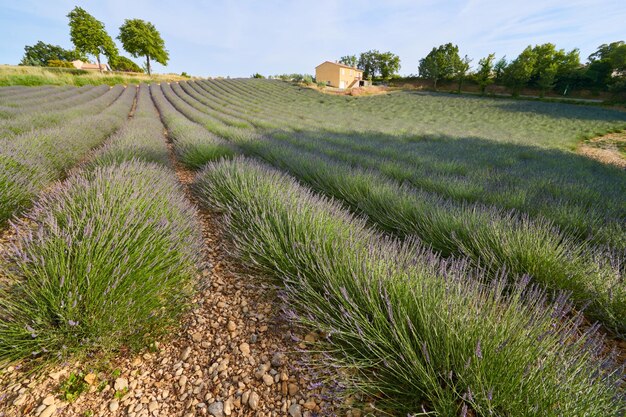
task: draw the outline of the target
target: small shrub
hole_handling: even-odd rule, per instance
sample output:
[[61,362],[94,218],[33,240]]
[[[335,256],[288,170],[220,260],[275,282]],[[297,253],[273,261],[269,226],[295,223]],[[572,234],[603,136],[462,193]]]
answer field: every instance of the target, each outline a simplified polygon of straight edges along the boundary
[[58,60],[50,60],[47,62],[47,66],[50,67],[73,68],[74,68],[73,64],[71,62]]
[[59,388],[60,393],[63,400],[71,403],[77,399],[82,393],[86,392],[89,388],[89,384],[85,383],[84,376],[82,373],[78,373],[72,372],[62,383]]

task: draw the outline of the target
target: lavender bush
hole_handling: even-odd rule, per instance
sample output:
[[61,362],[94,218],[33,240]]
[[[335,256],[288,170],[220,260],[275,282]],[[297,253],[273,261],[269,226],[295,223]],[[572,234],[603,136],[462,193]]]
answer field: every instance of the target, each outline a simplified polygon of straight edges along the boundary
[[2,362],[35,357],[52,360],[96,350],[106,352],[124,345],[132,347],[144,345],[145,341],[174,324],[187,303],[201,243],[195,210],[186,200],[172,171],[157,165],[136,161],[101,167],[70,178],[57,190],[41,199],[28,215],[28,220],[17,222],[18,235],[3,265],[2,275],[6,277],[0,284],[0,358]]
[[326,335],[317,348],[325,352],[324,366],[338,368],[337,378],[343,377],[348,385],[375,400],[377,408],[395,415],[429,413],[437,415],[499,415],[550,416],[577,415],[597,416],[618,415],[625,410],[620,384],[623,373],[601,354],[603,343],[593,327],[584,331],[580,326],[581,316],[571,314],[571,306],[563,296],[555,303],[548,302],[544,293],[523,279],[509,287],[502,276],[486,284],[481,270],[470,269],[463,261],[441,261],[412,240],[401,243],[378,234],[367,227],[365,221],[351,216],[336,203],[318,196],[281,173],[246,159],[208,163],[198,177],[194,189],[206,205],[223,213],[228,221],[229,233],[241,258],[278,279],[283,284],[285,301],[291,318]]

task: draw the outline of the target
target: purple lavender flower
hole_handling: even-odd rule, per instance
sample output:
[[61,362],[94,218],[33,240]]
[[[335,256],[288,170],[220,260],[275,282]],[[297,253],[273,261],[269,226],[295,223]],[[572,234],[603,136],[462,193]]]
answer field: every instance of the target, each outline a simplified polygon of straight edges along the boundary
[[480,340],[478,340],[475,352],[476,356],[480,359],[484,358],[483,357],[482,353],[481,344]]

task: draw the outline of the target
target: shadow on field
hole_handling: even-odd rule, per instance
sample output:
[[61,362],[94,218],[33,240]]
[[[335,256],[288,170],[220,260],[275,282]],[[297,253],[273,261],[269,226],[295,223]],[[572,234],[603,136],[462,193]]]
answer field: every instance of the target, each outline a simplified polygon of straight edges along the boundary
[[541,215],[581,236],[596,234],[605,224],[612,223],[610,235],[605,240],[626,247],[623,224],[626,220],[626,171],[568,151],[492,141],[475,137],[459,138],[441,135],[421,136],[398,136],[375,133],[341,133],[312,130],[300,132],[275,131],[270,135],[277,141],[344,163],[378,171],[400,182],[407,182],[418,188],[435,193],[459,202],[480,202],[506,209],[517,209],[533,215]]
[[620,111],[598,106],[592,106],[576,104],[518,100],[503,100],[497,107],[503,110],[513,112],[529,112],[544,115],[555,118],[559,118],[583,120],[608,121],[622,120],[626,127],[626,112]]
[[606,107],[568,103],[563,103],[555,102],[494,97],[470,95],[461,95],[452,93],[440,92],[410,91],[406,91],[402,94],[454,99],[459,100],[482,101],[502,110],[517,113],[533,113],[558,118],[583,120],[606,121],[611,122],[617,120],[622,120],[626,126],[626,112],[611,109]]

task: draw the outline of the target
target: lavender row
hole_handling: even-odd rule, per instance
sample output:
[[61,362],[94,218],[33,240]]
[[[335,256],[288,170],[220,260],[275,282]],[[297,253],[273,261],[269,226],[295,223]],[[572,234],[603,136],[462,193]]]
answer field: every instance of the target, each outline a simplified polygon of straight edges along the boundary
[[553,292],[570,291],[572,299],[590,318],[601,321],[606,327],[622,337],[626,336],[626,289],[623,284],[623,273],[619,254],[584,244],[560,231],[549,222],[518,215],[477,204],[459,205],[432,194],[418,191],[408,186],[398,184],[373,171],[364,170],[283,144],[277,141],[258,139],[237,144],[243,152],[260,157],[274,165],[291,173],[320,192],[345,202],[353,211],[366,216],[378,228],[404,238],[414,236],[445,257],[464,256],[475,265],[488,267],[493,271],[505,268],[511,276],[529,275],[537,283]]
[[111,88],[107,86],[101,86],[86,91],[70,100],[67,107],[52,111],[43,110],[32,112],[28,112],[9,119],[0,120],[0,140],[38,129],[54,126],[72,119],[84,116],[89,116],[99,113],[107,107],[118,98],[124,88],[123,86],[118,86]]
[[224,214],[238,257],[277,279],[281,285],[287,316],[295,321],[320,332],[323,337],[314,350],[322,353],[320,366],[333,370],[333,382],[340,388],[336,395],[350,395],[355,389],[383,413],[394,415],[509,415],[542,416],[582,415],[595,416],[618,415],[624,411],[619,382],[624,372],[600,352],[604,346],[594,329],[580,330],[581,316],[571,313],[572,306],[561,296],[555,304],[548,302],[545,294],[522,278],[508,286],[503,276],[486,282],[481,271],[470,268],[463,262],[443,262],[412,240],[402,243],[385,237],[368,228],[363,220],[354,218],[335,202],[316,195],[288,176],[249,160],[210,162],[198,176],[194,190],[207,206]]
[[[222,91],[234,107],[238,105],[244,118],[250,110],[275,124],[278,117],[289,118],[280,128],[285,133],[296,132],[291,139],[309,147],[318,147],[320,151],[361,167],[375,169],[400,182],[408,181],[415,187],[462,203],[477,202],[507,210],[514,209],[532,216],[546,218],[567,232],[600,245],[608,245],[621,249],[626,248],[626,213],[622,202],[626,191],[623,171],[599,164],[584,157],[530,146],[506,145],[473,137],[457,138],[445,135],[397,133],[390,134],[378,131],[394,120],[370,129],[366,122],[353,131],[341,123],[334,124],[330,121],[309,123],[304,119],[315,112],[316,105],[304,112],[294,106],[307,97],[303,92],[299,100],[293,96],[293,89],[283,85],[283,102],[294,103],[293,109],[278,100],[264,100],[262,104],[250,105],[250,97],[242,98],[248,84],[249,95],[267,97],[261,90],[261,86],[266,84],[280,91],[274,83],[253,83],[248,80],[223,80],[194,83],[200,85],[212,85],[214,91]],[[345,103],[354,107],[361,102],[352,100]],[[238,84],[244,87],[236,90]]]
[[137,86],[136,104],[132,118],[121,127],[96,153],[86,164],[89,169],[99,166],[105,166],[119,164],[125,161],[136,160],[156,163],[163,166],[170,166],[169,157],[164,134],[164,127],[150,95],[149,87],[144,84]]
[[33,88],[34,87],[14,86],[8,87],[0,87],[0,104],[4,105],[8,105],[19,102],[23,100],[29,100],[44,96],[59,91],[71,90],[74,87],[66,86],[44,86]]
[[101,94],[105,93],[107,88],[90,86],[85,86],[78,88],[73,88],[69,90],[55,91],[42,97],[38,97],[30,100],[25,100],[18,103],[13,103],[9,106],[0,106],[0,118],[17,117],[39,112],[50,111],[59,111],[70,107],[79,105],[93,97],[85,94],[95,89],[101,90]]
[[[190,168],[200,168],[206,161],[232,156],[235,152],[234,146],[212,133],[194,121],[201,121],[197,118],[190,120],[181,115],[176,107],[162,93],[167,90],[171,97],[175,96],[164,83],[160,86],[152,84],[150,89],[153,100],[160,113],[163,122],[168,130],[168,135],[172,139],[176,156],[181,163]],[[179,102],[179,107],[185,104]]]
[[[27,220],[18,222],[12,249],[6,258],[3,271],[10,283],[0,288],[0,361],[28,360],[59,361],[96,351],[106,353],[118,350],[121,346],[139,348],[176,324],[189,302],[202,243],[195,208],[186,200],[170,166],[162,125],[147,86],[137,87],[135,106],[131,119],[119,118],[123,125],[64,182],[52,192],[44,195],[27,215]],[[129,87],[123,96],[125,115],[128,111],[136,89]]]
[[97,114],[72,119],[63,125],[24,133],[9,140],[0,140],[0,222],[4,222],[13,215],[22,211],[29,206],[36,195],[53,181],[60,178],[65,171],[80,161],[91,149],[100,144],[111,134],[122,126],[131,108],[135,94],[135,89],[125,89],[121,86],[115,94],[123,93],[112,105]]

